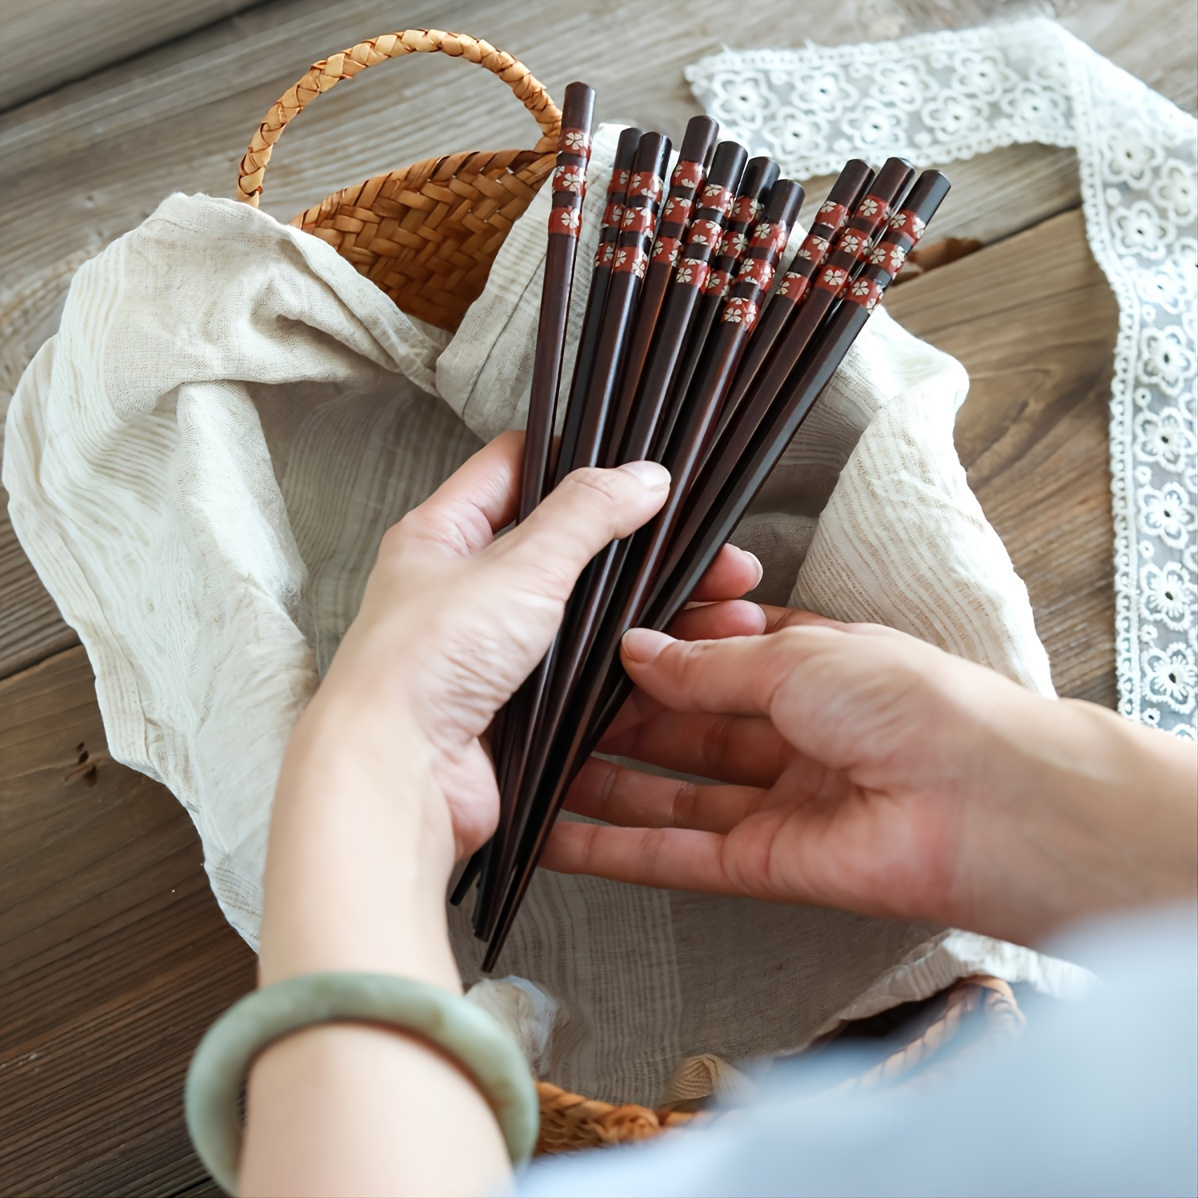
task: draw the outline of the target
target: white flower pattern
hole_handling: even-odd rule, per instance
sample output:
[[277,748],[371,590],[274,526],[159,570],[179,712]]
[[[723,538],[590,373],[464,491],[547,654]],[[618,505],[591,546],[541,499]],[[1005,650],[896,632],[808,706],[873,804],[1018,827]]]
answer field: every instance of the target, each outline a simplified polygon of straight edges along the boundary
[[1144,666],[1147,677],[1147,691],[1153,700],[1166,704],[1181,715],[1195,711],[1195,694],[1198,681],[1198,668],[1194,648],[1183,642],[1174,642],[1165,649],[1151,649],[1144,654]]
[[585,176],[580,169],[570,166],[561,166],[556,169],[554,184],[555,189],[577,193],[581,193],[585,182]]
[[[703,107],[722,124],[722,133],[773,155],[786,175],[801,178],[836,172],[850,155],[876,159],[882,146],[922,165],[944,164],[1010,144],[1035,143],[1077,147],[1088,239],[1121,309],[1111,399],[1117,675],[1122,713],[1193,739],[1198,641],[1198,538],[1195,527],[1195,398],[1198,388],[1195,306],[1198,299],[1193,222],[1198,210],[1195,121],[1046,19],[1034,18],[883,43],[722,53],[686,70]],[[896,215],[890,227],[919,234]]]
[[1194,614],[1195,586],[1192,576],[1180,562],[1172,561],[1160,567],[1150,564],[1145,567],[1143,575],[1144,585],[1142,600],[1143,613],[1148,620],[1160,620],[1173,631],[1183,631],[1193,626]]
[[1159,489],[1146,487],[1140,492],[1139,499],[1141,529],[1149,535],[1158,537],[1171,548],[1180,549],[1195,533],[1196,529],[1194,496],[1186,492],[1180,484],[1172,482]]

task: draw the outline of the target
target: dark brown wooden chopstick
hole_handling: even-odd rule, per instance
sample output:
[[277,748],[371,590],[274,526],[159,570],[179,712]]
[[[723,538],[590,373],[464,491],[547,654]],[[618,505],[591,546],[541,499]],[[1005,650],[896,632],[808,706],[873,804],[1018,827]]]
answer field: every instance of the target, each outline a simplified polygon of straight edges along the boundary
[[[569,308],[591,149],[595,91],[583,82],[572,82],[565,88],[555,170],[551,178],[552,197],[540,308],[529,397],[517,522],[523,521],[544,497],[554,430]],[[501,799],[501,824],[504,818]]]
[[[725,302],[709,361],[697,382],[696,402],[679,430],[683,437],[672,465],[673,477],[670,497],[658,518],[634,537],[628,560],[633,568],[631,576],[618,575],[609,595],[601,595],[616,613],[615,624],[626,626],[652,587],[695,471],[698,467],[743,346],[749,337],[762,297],[767,290],[790,227],[802,203],[802,186],[784,179],[774,185],[745,255],[745,263]],[[500,946],[510,910],[519,903],[565,790],[545,785],[543,771],[529,771],[523,780],[528,794],[534,796],[535,811],[527,821],[528,835],[515,860],[514,885],[496,919]],[[563,703],[554,720],[547,718],[539,732],[543,745],[554,746],[562,735],[565,713],[572,708]],[[591,649],[592,630],[584,629],[586,647]],[[592,669],[584,674],[601,682],[603,675]],[[576,693],[569,696],[575,704],[588,700]],[[588,612],[597,623],[601,608]],[[493,938],[488,955],[499,950]],[[610,616],[603,626],[604,633],[612,622]],[[578,683],[577,672],[568,682]]]
[[949,179],[938,170],[923,171],[898,212],[888,218],[884,232],[868,254],[866,265],[855,278],[840,282],[840,304],[800,362],[799,367],[774,396],[743,452],[727,462],[722,481],[713,474],[706,495],[696,494],[673,545],[663,584],[651,599],[645,611],[658,623],[669,618],[665,614],[685,599],[687,585],[701,577],[703,556],[718,552],[823,390],[950,189]]
[[591,283],[583,318],[562,431],[553,451],[550,470],[553,486],[562,480],[574,455],[603,314],[615,251],[615,244],[622,222],[628,183],[638,143],[643,134],[641,128],[629,127],[622,130],[618,139],[592,271]]
[[748,242],[749,230],[760,214],[762,197],[778,178],[779,168],[771,158],[760,156],[748,160],[726,221],[726,227],[712,261],[676,373],[673,397],[654,442],[653,457],[660,458],[673,433],[675,419],[688,393],[707,347],[707,340],[719,314]]
[[676,166],[671,174],[669,191],[662,209],[626,355],[619,396],[607,434],[607,451],[602,455],[605,461],[614,465],[626,431],[656,328],[694,204],[696,193],[702,184],[713,154],[718,125],[711,117],[701,116],[691,119],[687,126]]
[[743,420],[749,397],[755,393],[777,394],[839,296],[840,288],[862,264],[899,198],[905,192],[915,170],[905,159],[893,158],[887,160],[871,183],[869,191],[858,202],[848,220],[832,240],[814,281],[798,303],[791,306],[769,352],[735,405],[729,405],[717,439],[710,448],[710,455],[724,455],[734,462],[740,449],[726,447],[725,442],[736,435],[736,425]]
[[[617,461],[639,460],[647,455],[671,385],[673,371],[731,206],[734,188],[744,169],[747,153],[738,143],[725,142],[717,149],[674,275],[649,367],[638,395],[632,426]],[[526,727],[526,754],[533,756],[519,765],[520,791],[530,793],[527,780],[539,775],[551,741],[542,731],[546,723],[556,726],[582,661],[588,651],[608,597],[606,591],[630,542],[614,542],[583,576],[570,599],[552,653],[552,666],[545,665],[551,675],[536,710]]]
[[[884,291],[949,189],[946,177],[932,170],[921,176],[902,209],[889,221],[887,231],[870,252],[868,263],[857,278],[840,282],[842,302],[803,359],[768,418],[758,428],[747,457],[728,463],[724,485],[714,505],[703,513],[691,537],[685,524],[673,546],[674,570],[649,601],[644,614],[650,626],[661,628],[676,614],[737,523],[841,361]],[[555,810],[580,767],[632,686],[614,658],[607,666],[604,685],[591,688],[586,701],[572,712],[574,733],[570,745],[553,753],[556,773],[549,807]],[[512,888],[490,943],[484,967],[492,969],[544,844],[550,821],[546,820],[525,872]]]
[[[629,180],[620,231],[617,238],[606,300],[576,444],[567,469],[597,465],[602,452],[626,350],[630,324],[645,274],[664,190],[663,177],[670,150],[670,140],[660,133],[646,133],[639,140]],[[520,702],[521,727],[512,731],[510,765],[505,762],[499,831],[483,871],[481,894],[474,913],[476,933],[488,937],[497,914],[496,898],[504,885],[528,812],[515,798],[523,791],[524,767],[558,645],[557,639],[523,689],[528,697]]]
[[853,159],[846,164],[830,189],[780,285],[769,299],[741,361],[716,432],[717,440],[749,389],[797,305],[805,295],[810,281],[827,254],[831,241],[847,222],[874,176],[872,169],[861,159]]
[[624,361],[633,315],[647,269],[663,192],[663,176],[670,149],[670,140],[660,133],[647,133],[641,137],[628,187],[621,228],[617,240],[603,319],[584,408],[581,428],[570,469],[598,465]]
[[551,179],[553,193],[539,318],[531,382],[518,520],[525,519],[544,496],[550,447],[556,420],[557,397],[565,346],[565,337],[590,154],[595,92],[588,86],[578,82],[569,84],[565,91],[556,167]]

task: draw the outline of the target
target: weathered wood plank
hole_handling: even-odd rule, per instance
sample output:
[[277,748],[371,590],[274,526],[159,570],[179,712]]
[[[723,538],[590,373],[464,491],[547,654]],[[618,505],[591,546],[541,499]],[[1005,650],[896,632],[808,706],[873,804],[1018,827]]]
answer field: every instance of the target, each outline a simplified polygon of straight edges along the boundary
[[188,816],[165,789],[109,759],[86,656],[77,647],[0,684],[0,974],[6,979],[0,1047],[0,1192],[46,1194],[163,1194],[197,1186],[205,1173],[190,1151],[181,1119],[181,1086],[189,1054],[211,1019],[254,983],[254,956],[221,917],[201,867],[198,841]]
[[1080,211],[1073,211],[902,285],[886,300],[891,312],[908,328],[960,359],[971,374],[971,389],[956,424],[956,440],[971,486],[1029,588],[1039,633],[1049,651],[1058,692],[1115,707],[1113,566],[1107,421],[1117,313],[1115,301],[1089,250]]
[[158,45],[249,7],[257,0],[173,0],[165,5],[159,0],[6,0],[3,13],[4,35],[0,42],[0,110],[9,108]]

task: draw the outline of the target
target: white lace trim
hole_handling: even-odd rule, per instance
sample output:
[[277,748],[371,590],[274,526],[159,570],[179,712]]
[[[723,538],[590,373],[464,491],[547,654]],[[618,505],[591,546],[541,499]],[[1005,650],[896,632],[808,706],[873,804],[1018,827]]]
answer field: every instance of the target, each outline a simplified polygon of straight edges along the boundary
[[1198,698],[1198,632],[1195,398],[1198,343],[1195,326],[1198,189],[1195,120],[1050,21],[1039,18],[962,31],[936,33],[890,42],[795,50],[726,51],[686,69],[697,98],[730,136],[777,159],[784,171],[799,178],[837,171],[847,157],[901,154],[924,166],[964,159],[1003,145],[1037,142],[1077,149],[1088,240],[1120,307],[1110,424],[1114,532],[1117,676],[1122,714],[1193,739]]

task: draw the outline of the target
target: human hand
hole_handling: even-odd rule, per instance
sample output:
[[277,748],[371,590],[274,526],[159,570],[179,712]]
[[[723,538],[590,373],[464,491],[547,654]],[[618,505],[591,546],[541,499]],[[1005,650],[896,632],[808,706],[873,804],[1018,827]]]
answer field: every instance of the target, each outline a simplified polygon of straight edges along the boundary
[[[667,496],[669,477],[663,467],[644,462],[612,470],[581,470],[570,475],[521,525],[499,538],[495,534],[515,518],[524,434],[510,432],[490,443],[385,535],[359,611],[301,723],[301,746],[308,731],[336,728],[336,736],[319,736],[323,754],[354,755],[356,770],[376,755],[381,773],[395,780],[400,757],[426,751],[449,818],[426,812],[443,832],[451,829],[456,859],[478,847],[494,829],[499,798],[491,762],[483,741],[492,719],[548,649],[574,584],[589,560],[612,539],[628,535],[655,514]],[[744,602],[712,602],[683,614],[674,630],[680,635],[710,637],[759,632],[765,623],[760,607]],[[753,556],[728,546],[709,569],[694,598],[709,601],[729,600],[756,585],[761,568]],[[416,730],[419,744],[398,743],[406,730]]]
[[542,860],[548,868],[659,886],[832,906],[865,914],[938,921],[1028,942],[1063,922],[1097,910],[1194,893],[1194,759],[1183,744],[1086,703],[1045,700],[990,671],[888,628],[838,623],[802,612],[768,608],[768,635],[684,644],[645,630],[632,630],[623,643],[624,666],[640,688],[600,746],[602,751],[719,782],[711,785],[682,782],[591,759],[566,800],[569,809],[616,826],[558,822]]

